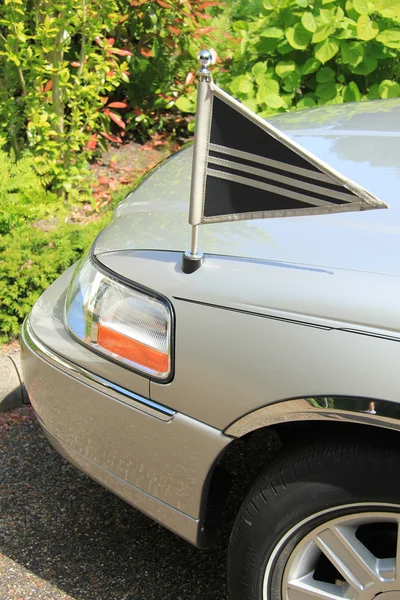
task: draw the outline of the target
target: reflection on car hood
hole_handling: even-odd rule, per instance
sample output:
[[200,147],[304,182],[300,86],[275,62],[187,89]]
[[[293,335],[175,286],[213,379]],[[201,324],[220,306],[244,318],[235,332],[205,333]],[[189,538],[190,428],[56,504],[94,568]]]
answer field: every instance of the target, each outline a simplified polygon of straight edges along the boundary
[[[200,249],[206,253],[275,260],[295,263],[400,274],[400,202],[398,198],[400,179],[400,99],[325,107],[283,115],[270,119],[273,124],[321,159],[386,202],[391,208],[354,213],[245,221],[200,226]],[[97,239],[95,254],[124,249],[157,249],[183,251],[189,248],[190,232],[188,221],[192,147],[172,157],[161,166],[118,206],[114,220]]]

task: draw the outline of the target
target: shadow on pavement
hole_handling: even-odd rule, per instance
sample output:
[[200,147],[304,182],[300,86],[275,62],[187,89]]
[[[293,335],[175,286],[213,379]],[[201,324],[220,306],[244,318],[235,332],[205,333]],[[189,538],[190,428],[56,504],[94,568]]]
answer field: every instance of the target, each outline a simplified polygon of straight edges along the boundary
[[0,419],[0,600],[67,600],[167,600],[226,600],[225,573],[225,548],[222,544],[208,551],[199,551],[149,519],[73,468],[49,446],[30,410],[26,408]]

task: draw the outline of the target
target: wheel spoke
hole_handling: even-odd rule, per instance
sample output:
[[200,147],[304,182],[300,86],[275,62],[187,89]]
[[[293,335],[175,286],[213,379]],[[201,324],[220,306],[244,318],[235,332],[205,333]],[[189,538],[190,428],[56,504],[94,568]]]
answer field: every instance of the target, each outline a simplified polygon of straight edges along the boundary
[[303,577],[288,582],[287,591],[288,600],[342,600],[347,597],[343,595],[343,590],[338,586],[315,580],[312,574],[308,574]]
[[338,527],[332,526],[322,531],[316,536],[314,541],[325,555],[341,574],[351,587],[358,592],[362,591],[375,585],[379,580],[378,567],[376,557],[355,537],[355,528],[347,526],[343,527]]

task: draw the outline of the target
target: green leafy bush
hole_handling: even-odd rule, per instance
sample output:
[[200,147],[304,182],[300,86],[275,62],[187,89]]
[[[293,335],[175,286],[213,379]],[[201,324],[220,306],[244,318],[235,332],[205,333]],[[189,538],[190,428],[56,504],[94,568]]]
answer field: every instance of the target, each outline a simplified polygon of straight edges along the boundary
[[10,339],[19,335],[21,323],[36,301],[47,287],[72,264],[76,261],[89,246],[104,223],[97,221],[85,226],[73,226],[63,225],[47,232],[31,225],[25,225],[0,238],[0,267],[2,275],[0,281],[0,343],[4,343]]
[[396,0],[273,0],[256,1],[242,0],[233,4],[231,11],[232,28],[240,42],[233,49],[228,62],[215,69],[215,80],[253,110],[264,116],[289,110],[328,104],[379,98],[391,98],[400,96],[399,74],[400,26],[400,2]]
[[0,150],[0,235],[8,233],[25,222],[47,218],[57,212],[56,196],[46,191],[34,169],[34,160],[32,156],[16,161],[14,157]]

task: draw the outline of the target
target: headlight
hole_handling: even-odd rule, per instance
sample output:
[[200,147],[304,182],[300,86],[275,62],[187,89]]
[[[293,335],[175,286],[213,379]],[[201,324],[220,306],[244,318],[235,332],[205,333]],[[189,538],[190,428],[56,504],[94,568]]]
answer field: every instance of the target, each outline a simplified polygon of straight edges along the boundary
[[104,274],[95,268],[88,258],[77,268],[69,287],[66,303],[66,324],[70,332],[81,341],[99,352],[152,377],[164,380],[168,378],[171,372],[171,337],[172,321],[171,310],[167,302],[154,295],[127,286]]

